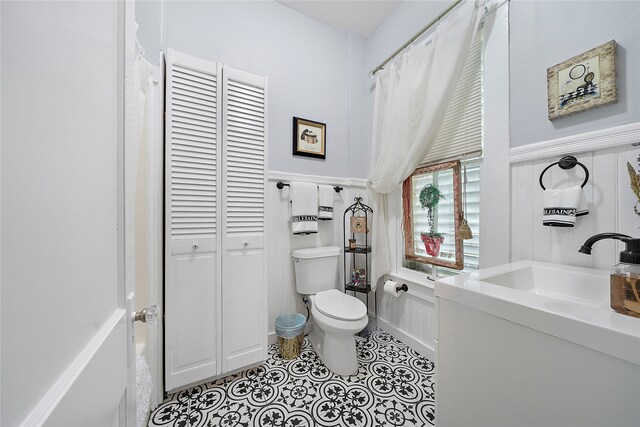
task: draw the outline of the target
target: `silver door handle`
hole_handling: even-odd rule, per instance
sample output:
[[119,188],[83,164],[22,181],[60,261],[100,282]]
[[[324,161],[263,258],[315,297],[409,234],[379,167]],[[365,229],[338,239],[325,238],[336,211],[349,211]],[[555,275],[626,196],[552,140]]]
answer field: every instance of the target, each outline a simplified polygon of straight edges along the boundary
[[135,313],[134,321],[139,321],[153,325],[157,324],[158,319],[159,315],[159,309],[158,305],[152,305],[152,306],[145,308],[140,311]]

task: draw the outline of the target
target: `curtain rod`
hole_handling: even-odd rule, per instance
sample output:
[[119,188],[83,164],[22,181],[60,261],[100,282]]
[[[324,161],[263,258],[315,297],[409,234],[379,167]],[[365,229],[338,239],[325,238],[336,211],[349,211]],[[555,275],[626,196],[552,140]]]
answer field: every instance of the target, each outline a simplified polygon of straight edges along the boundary
[[[370,76],[373,76],[391,61],[400,53],[409,46],[433,27],[443,18],[455,9],[463,0],[457,0],[437,17],[419,31],[404,44],[394,52],[378,66],[369,73]],[[485,16],[493,12],[511,0],[502,0],[502,1],[490,7],[488,5],[492,1],[486,1],[484,9],[484,14]]]
[[383,68],[400,53],[413,43],[416,40],[439,22],[443,18],[456,8],[463,0],[457,0],[437,17],[434,19],[419,31],[406,42],[379,65],[374,69],[370,73],[370,75],[374,75]]

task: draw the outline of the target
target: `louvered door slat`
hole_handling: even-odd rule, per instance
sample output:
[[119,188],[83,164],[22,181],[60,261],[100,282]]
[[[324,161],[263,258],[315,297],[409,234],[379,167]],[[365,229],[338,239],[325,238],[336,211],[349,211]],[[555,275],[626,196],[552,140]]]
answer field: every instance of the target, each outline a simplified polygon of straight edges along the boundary
[[173,120],[175,124],[180,126],[187,127],[192,127],[197,129],[200,131],[208,132],[215,131],[216,127],[214,122],[201,119],[194,117],[187,117],[181,114],[173,114]]
[[264,198],[265,126],[266,120],[264,107],[265,99],[264,80],[241,72],[233,74],[225,75],[225,133],[226,153],[225,158],[226,206],[226,236],[242,233],[253,233],[262,234],[264,230]]
[[205,153],[207,152],[188,150],[178,149],[174,147],[172,150],[172,155],[178,155],[182,156],[190,161],[201,163],[205,162],[215,164],[216,159],[215,155]]
[[246,123],[260,125],[261,127],[264,123],[264,118],[260,115],[256,113],[249,111],[245,111],[229,109],[228,113],[230,120],[235,120]]
[[263,154],[263,150],[256,151],[250,147],[236,145],[234,144],[227,144],[227,151],[236,153],[236,155],[241,156],[245,159],[255,159],[255,161],[262,161]]
[[174,68],[174,75],[179,77],[181,83],[189,82],[190,85],[213,91],[217,90],[216,85],[216,79],[207,78],[203,78],[202,75],[198,75],[191,70],[185,72],[178,68]]
[[216,141],[215,136],[216,133],[214,128],[214,130],[207,129],[201,130],[191,125],[178,122],[175,122],[172,130],[172,134],[175,134],[182,139],[193,137],[204,142],[209,142],[215,144]]
[[245,102],[229,101],[227,108],[229,112],[248,113],[257,113],[259,116],[263,110],[264,112],[264,105],[259,105],[259,106],[246,103]]
[[173,144],[172,151],[180,151],[184,153],[191,153],[196,155],[200,155],[213,158],[216,158],[216,153],[215,149],[210,148],[205,145],[203,146],[192,142],[188,144],[184,144],[179,140],[174,139]]
[[190,102],[184,102],[173,98],[171,105],[173,110],[183,112],[189,112],[195,114],[203,115],[207,117],[212,114],[215,114],[216,108],[214,107],[207,107],[194,104]]
[[200,138],[188,138],[182,135],[178,134],[174,132],[172,136],[172,141],[175,146],[179,146],[182,148],[188,147],[191,149],[195,150],[196,148],[200,148],[210,150],[214,150],[215,154],[215,148],[210,145],[216,141],[214,140],[208,140]]

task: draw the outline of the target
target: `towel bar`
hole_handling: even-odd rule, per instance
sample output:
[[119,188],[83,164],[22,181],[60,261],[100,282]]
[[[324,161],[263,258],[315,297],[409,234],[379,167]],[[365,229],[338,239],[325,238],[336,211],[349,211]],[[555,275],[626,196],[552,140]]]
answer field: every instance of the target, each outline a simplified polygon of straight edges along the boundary
[[[290,184],[279,181],[280,182],[277,182],[276,186],[278,189],[282,189],[286,186],[289,187],[290,185]],[[343,190],[343,187],[337,186],[335,186],[333,187],[335,192],[338,193]]]
[[539,179],[539,183],[543,190],[547,190],[543,183],[543,176],[548,169],[557,164],[560,168],[564,170],[568,170],[574,168],[577,164],[583,169],[585,173],[585,177],[583,182],[581,185],[582,189],[588,181],[589,177],[589,173],[588,169],[573,156],[563,156],[560,160],[549,165],[541,172]]

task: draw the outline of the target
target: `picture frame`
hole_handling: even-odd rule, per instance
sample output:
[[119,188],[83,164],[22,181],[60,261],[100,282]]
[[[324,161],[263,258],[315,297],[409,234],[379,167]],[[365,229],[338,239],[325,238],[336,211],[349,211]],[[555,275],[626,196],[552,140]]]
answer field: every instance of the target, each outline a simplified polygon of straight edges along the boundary
[[[452,161],[418,168],[403,182],[402,191],[403,206],[402,211],[405,248],[404,246],[404,259],[460,270],[464,269],[464,257],[463,244],[458,232],[461,224],[462,212],[462,192],[460,174],[460,161]],[[445,210],[438,208],[438,197],[430,208],[422,204],[422,192],[429,187],[444,188],[447,195],[441,199],[448,198],[448,206]],[[423,221],[416,212],[426,212],[428,217],[435,219],[432,224],[433,228],[429,226],[432,220]],[[441,229],[439,225],[447,225]]]
[[326,159],[326,124],[310,120],[297,117],[293,117],[293,155],[303,156],[324,159]]
[[614,103],[618,101],[617,86],[616,41],[612,40],[599,46],[551,67],[547,69],[548,103],[548,120],[554,120],[561,117],[571,115],[597,107]]
[[367,228],[366,217],[362,216],[362,217],[358,216],[358,217],[354,216],[350,218],[350,231],[352,234],[357,233],[365,233],[369,230]]

